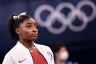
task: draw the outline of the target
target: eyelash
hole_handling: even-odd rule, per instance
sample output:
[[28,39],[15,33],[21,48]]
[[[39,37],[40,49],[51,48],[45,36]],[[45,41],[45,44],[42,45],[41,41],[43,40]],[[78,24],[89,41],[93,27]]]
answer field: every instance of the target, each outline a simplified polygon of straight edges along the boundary
[[29,25],[30,26],[25,26],[28,27],[33,27]]
[[[27,26],[25,27],[31,28],[33,26],[31,25]],[[35,25],[36,28],[39,28],[37,27],[39,26]]]
[[35,27],[38,28],[37,24]]

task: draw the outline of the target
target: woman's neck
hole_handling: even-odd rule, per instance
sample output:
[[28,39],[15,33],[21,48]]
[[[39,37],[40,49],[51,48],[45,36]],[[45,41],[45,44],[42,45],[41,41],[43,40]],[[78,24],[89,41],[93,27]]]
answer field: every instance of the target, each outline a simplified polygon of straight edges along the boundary
[[32,51],[34,51],[34,46],[35,48],[33,41],[29,40],[21,40],[23,39],[19,40],[21,44],[25,46],[27,48]]

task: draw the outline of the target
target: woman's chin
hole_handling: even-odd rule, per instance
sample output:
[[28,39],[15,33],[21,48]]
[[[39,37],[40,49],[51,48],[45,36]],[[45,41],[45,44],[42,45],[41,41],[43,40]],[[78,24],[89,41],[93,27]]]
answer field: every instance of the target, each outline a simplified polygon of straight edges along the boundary
[[38,38],[36,37],[34,37],[30,40],[34,41]]

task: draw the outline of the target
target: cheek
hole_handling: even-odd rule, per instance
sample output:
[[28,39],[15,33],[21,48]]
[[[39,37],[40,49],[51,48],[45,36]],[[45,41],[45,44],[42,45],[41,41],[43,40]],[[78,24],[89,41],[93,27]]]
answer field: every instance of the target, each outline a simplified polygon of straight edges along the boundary
[[24,38],[24,36],[27,37],[31,34],[30,33],[28,30],[21,30],[21,34]]
[[56,52],[55,57],[58,58],[59,56],[58,52],[57,54]]

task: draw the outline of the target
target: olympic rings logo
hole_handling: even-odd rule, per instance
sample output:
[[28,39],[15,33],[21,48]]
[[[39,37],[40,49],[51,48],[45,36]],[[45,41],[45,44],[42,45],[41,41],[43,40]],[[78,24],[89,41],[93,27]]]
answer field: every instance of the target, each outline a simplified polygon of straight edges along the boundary
[[[96,7],[94,3],[92,1],[88,0],[89,1],[80,1],[77,6],[73,6],[71,3],[65,2],[59,4],[56,8],[55,10],[52,6],[46,4],[44,5],[39,6],[36,10],[34,16],[37,22],[40,26],[45,27],[49,30],[48,31],[54,34],[60,34],[65,31],[68,26],[71,30],[76,32],[84,30],[90,21],[91,21],[95,18],[96,14]],[[85,12],[82,10],[80,9],[85,6],[86,6],[86,5],[91,7],[92,8],[92,12],[90,16],[87,15],[86,12]],[[76,18],[77,17],[83,22],[80,26],[76,26],[72,24]],[[50,13],[46,18],[45,22],[44,20],[41,19],[43,18],[39,17],[42,15],[40,14],[44,12],[45,11],[49,11]],[[60,28],[55,28],[52,26],[57,19],[59,23],[60,22],[62,25]],[[67,17],[62,13],[61,12],[62,9],[64,9],[67,8],[71,10],[68,14]]]

